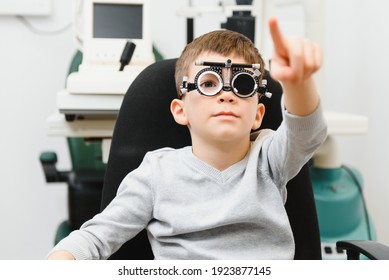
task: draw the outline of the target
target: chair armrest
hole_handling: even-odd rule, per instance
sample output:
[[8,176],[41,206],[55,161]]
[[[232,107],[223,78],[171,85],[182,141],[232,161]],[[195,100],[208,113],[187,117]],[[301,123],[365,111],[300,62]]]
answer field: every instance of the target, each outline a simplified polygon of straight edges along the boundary
[[59,171],[56,169],[57,157],[56,153],[54,152],[42,152],[40,155],[40,159],[41,165],[43,169],[46,181],[47,182],[49,183],[54,182],[66,182],[68,178],[69,172],[67,171]]
[[365,240],[348,240],[346,241],[339,241],[336,243],[337,247],[341,249],[346,250],[348,260],[359,260],[360,254],[362,254],[372,260],[389,260],[389,247],[375,241]]

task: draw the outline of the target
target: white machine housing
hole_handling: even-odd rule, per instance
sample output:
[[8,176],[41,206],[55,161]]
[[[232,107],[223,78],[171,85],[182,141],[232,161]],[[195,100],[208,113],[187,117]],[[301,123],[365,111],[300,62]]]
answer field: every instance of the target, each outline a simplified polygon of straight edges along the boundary
[[[68,76],[65,89],[57,94],[57,106],[60,112],[67,116],[74,115],[116,115],[124,95],[132,82],[144,68],[154,62],[151,29],[151,0],[84,0],[82,8],[83,42],[82,47],[83,59],[78,71],[72,73]],[[134,43],[136,47],[130,63],[120,72],[120,58],[128,40]]]
[[151,32],[151,23],[150,0],[84,0],[84,15],[85,23],[84,27],[83,60],[82,65],[104,66],[111,65],[118,66],[121,54],[127,41],[130,40],[137,45],[131,61],[131,65],[140,65],[149,64],[153,59]]

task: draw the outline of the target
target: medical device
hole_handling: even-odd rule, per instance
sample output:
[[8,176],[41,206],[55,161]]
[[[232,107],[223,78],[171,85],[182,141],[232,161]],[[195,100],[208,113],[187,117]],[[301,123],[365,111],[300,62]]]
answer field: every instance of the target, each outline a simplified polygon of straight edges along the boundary
[[[339,132],[330,132],[324,144],[316,151],[313,163],[310,167],[311,176],[320,231],[322,246],[322,251],[323,259],[346,259],[345,253],[336,247],[336,242],[340,240],[376,240],[376,232],[372,221],[368,213],[366,204],[363,193],[363,178],[361,173],[355,168],[342,164],[340,157],[340,152],[336,140],[333,135]],[[355,124],[360,123],[359,127],[352,127],[351,116],[348,122],[347,129],[352,133],[364,133],[362,119],[355,116]],[[342,135],[347,131],[343,128]]]
[[118,112],[123,96],[132,82],[141,71],[150,64],[154,62],[151,34],[151,0],[84,0],[82,4],[83,29],[82,48],[82,62],[77,72],[73,72],[68,76],[65,89],[59,92],[57,96],[57,103],[59,112],[65,115],[68,122],[79,116],[83,116],[110,115],[115,116]]
[[135,52],[132,58],[132,64],[139,65],[150,63],[153,59],[150,25],[151,18],[150,11],[150,1],[146,0],[86,0],[84,6],[84,11],[85,23],[83,48],[84,58],[82,65],[90,65],[97,66],[118,64],[124,47],[128,40],[134,43],[136,46]]
[[221,28],[227,29],[239,32],[250,38],[254,43],[256,35],[255,30],[261,21],[256,21],[252,13],[257,8],[252,5],[253,0],[236,0],[234,5],[225,4],[226,1],[220,1],[218,6],[213,6],[209,5],[203,6],[192,6],[190,3],[188,7],[180,7],[177,11],[177,15],[185,17],[186,19],[187,43],[190,43],[194,38],[194,19],[208,13],[214,14],[223,14],[227,17],[225,22],[221,23]]
[[[188,82],[188,77],[184,75],[182,84],[180,88],[182,95],[196,89],[201,94],[207,96],[213,96],[217,94],[222,90],[227,91],[232,91],[237,96],[241,98],[246,98],[254,96],[257,92],[270,98],[272,94],[266,91],[267,80],[262,80],[261,86],[259,86],[260,64],[241,64],[233,63],[229,58],[225,63],[219,62],[196,61],[194,65],[203,66],[211,66],[208,68],[204,68],[197,73],[193,83]],[[226,68],[226,72],[224,80],[222,78],[222,68]],[[251,68],[255,70],[253,72],[244,68]]]
[[252,4],[253,0],[236,0],[237,7],[232,10],[232,15],[227,18],[226,22],[222,23],[221,27],[226,29],[235,31],[243,34],[254,42],[255,40],[255,28],[256,22],[255,24],[256,18],[252,14]]

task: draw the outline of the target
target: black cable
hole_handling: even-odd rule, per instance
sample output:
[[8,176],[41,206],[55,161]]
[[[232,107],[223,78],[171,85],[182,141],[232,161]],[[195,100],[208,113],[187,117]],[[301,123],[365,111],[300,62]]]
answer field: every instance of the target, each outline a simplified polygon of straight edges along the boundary
[[342,165],[341,168],[343,168],[350,176],[356,185],[360,193],[363,206],[364,210],[364,214],[366,219],[367,227],[367,232],[369,241],[370,240],[372,240],[372,235],[370,223],[369,215],[368,215],[366,202],[364,198],[362,186],[361,185],[351,169],[348,167],[344,165]]
[[121,65],[119,71],[123,71],[124,67],[129,64],[134,53],[136,46],[134,43],[129,40],[128,39],[125,46],[120,59],[120,63]]
[[41,30],[32,25],[25,17],[20,15],[16,15],[15,17],[20,21],[32,32],[38,35],[45,36],[53,36],[58,35],[66,31],[71,28],[72,24],[70,23],[63,27],[56,30]]

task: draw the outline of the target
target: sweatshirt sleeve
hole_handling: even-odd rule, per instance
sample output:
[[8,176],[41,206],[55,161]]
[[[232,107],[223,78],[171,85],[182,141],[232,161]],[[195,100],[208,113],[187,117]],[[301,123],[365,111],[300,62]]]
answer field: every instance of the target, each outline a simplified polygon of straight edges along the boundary
[[49,254],[53,253],[54,251],[65,250],[71,253],[77,259],[106,259],[123,245],[127,241],[132,238],[147,226],[152,217],[153,201],[153,192],[151,188],[152,170],[150,167],[150,158],[146,155],[141,165],[135,170],[127,175],[123,180],[118,189],[117,195],[107,207],[102,212],[83,224],[79,230],[74,231],[67,237],[58,243]]
[[327,126],[324,117],[322,106],[319,104],[315,111],[309,115],[305,116],[299,116],[293,115],[286,111],[282,102],[283,114],[283,122],[273,135],[266,145],[267,155],[271,175],[273,179],[278,186],[283,186],[298,173],[303,165],[311,159],[315,151],[324,141],[327,135]]

